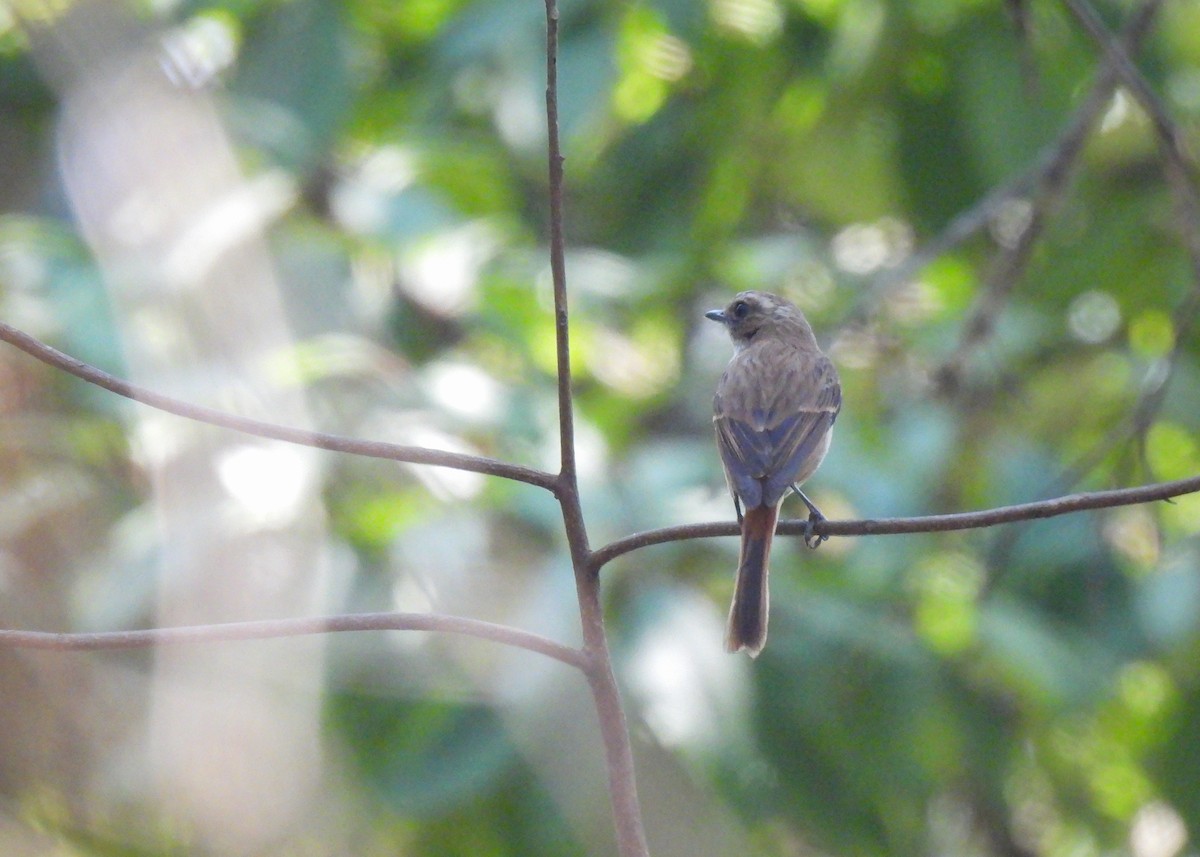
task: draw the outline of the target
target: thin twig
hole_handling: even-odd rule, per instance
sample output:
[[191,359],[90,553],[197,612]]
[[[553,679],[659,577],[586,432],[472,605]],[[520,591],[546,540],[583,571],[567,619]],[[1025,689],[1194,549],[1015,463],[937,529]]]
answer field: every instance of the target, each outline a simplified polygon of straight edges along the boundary
[[[1161,0],[1147,0],[1125,26],[1123,38],[1113,39],[1090,5],[1072,0],[1065,0],[1067,6],[1104,53],[1105,67],[1104,77],[1115,83],[1123,81],[1150,117],[1157,136],[1165,177],[1174,196],[1181,239],[1193,273],[1193,284],[1186,297],[1177,305],[1173,314],[1171,350],[1166,357],[1147,372],[1146,380],[1131,411],[1092,449],[1055,478],[1048,491],[1067,491],[1094,468],[1115,445],[1124,439],[1144,437],[1166,398],[1168,388],[1200,310],[1200,203],[1188,175],[1190,168],[1177,126],[1138,70],[1130,57],[1161,4]],[[993,552],[1002,565],[1017,536],[1013,532],[998,541]]]
[[[971,352],[988,339],[1010,295],[1028,266],[1034,245],[1043,232],[1047,217],[1055,208],[1065,193],[1088,136],[1101,112],[1105,109],[1122,74],[1114,62],[1102,65],[1085,100],[1075,112],[1071,121],[1052,147],[1031,191],[1035,197],[1029,222],[1011,245],[1001,250],[987,275],[985,284],[964,325],[959,343],[934,373],[944,386],[954,389]],[[1156,14],[1161,0],[1148,0],[1131,18],[1121,35],[1124,42],[1134,48],[1140,44]]]
[[546,0],[547,30],[547,78],[546,97],[549,211],[549,251],[555,311],[558,396],[561,465],[563,477],[573,479],[576,471],[574,441],[573,404],[569,340],[569,321],[565,267],[565,247],[563,201],[564,172],[560,141],[557,96],[557,63],[558,9],[554,0]]
[[1185,158],[1185,148],[1182,135],[1155,92],[1142,75],[1126,49],[1112,36],[1095,10],[1087,0],[1063,0],[1066,6],[1101,51],[1109,68],[1113,70],[1146,112],[1155,129],[1156,133],[1171,153],[1168,158],[1181,161]]
[[[883,271],[859,302],[853,316],[861,325],[869,315],[868,307],[878,307],[890,292],[907,283],[928,265],[987,227],[1012,200],[1028,195],[1056,180],[1078,156],[1094,123],[1108,104],[1118,80],[1116,70],[1106,66],[1098,75],[1082,104],[1073,113],[1071,121],[1058,137],[1040,152],[1033,165],[1006,184],[991,190],[975,203],[957,215],[937,234],[905,258],[895,267]],[[1130,51],[1137,51],[1156,14],[1162,0],[1148,0],[1131,17],[1122,34],[1124,43]]]
[[453,468],[522,482],[553,491],[557,491],[557,481],[553,474],[489,458],[379,441],[364,440],[333,434],[289,427],[244,417],[172,398],[111,375],[89,364],[72,357],[5,323],[0,322],[0,338],[40,361],[123,397],[178,416],[256,436],[333,451],[409,463]]
[[[1073,494],[1051,499],[979,511],[915,517],[836,521],[828,520],[813,524],[811,533],[827,536],[857,536],[907,534],[954,531],[1053,517],[1081,511],[1139,504],[1200,492],[1200,476],[1129,488]],[[649,546],[690,539],[740,535],[740,529],[736,521],[675,526],[635,534],[612,542],[594,551],[594,563],[601,566],[624,554]],[[784,535],[804,535],[809,527],[806,518],[780,521],[777,532]]]
[[1182,133],[1155,92],[1135,65],[1126,46],[1110,34],[1090,3],[1085,0],[1064,0],[1065,4],[1102,52],[1107,66],[1126,86],[1150,119],[1155,132],[1165,176],[1176,206],[1181,240],[1186,252],[1193,275],[1193,291],[1177,311],[1176,320],[1177,341],[1188,336],[1200,303],[1200,197],[1192,181],[1193,166],[1190,162]]
[[585,669],[587,658],[581,650],[568,647],[542,636],[503,625],[462,617],[440,614],[384,612],[316,617],[306,617],[108,632],[82,633],[55,633],[36,631],[0,630],[0,648],[14,648],[71,651],[118,650],[174,645],[287,638],[336,632],[393,631],[429,631],[470,636],[544,655],[581,670]]

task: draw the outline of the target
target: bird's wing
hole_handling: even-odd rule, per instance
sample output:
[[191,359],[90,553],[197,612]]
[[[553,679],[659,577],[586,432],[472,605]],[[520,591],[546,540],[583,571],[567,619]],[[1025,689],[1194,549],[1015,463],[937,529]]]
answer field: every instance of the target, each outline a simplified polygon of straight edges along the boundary
[[811,472],[810,460],[820,449],[841,408],[841,388],[833,365],[823,354],[788,353],[782,349],[755,355],[742,365],[732,364],[718,388],[714,417],[718,446],[731,491],[749,508],[777,503],[793,482]]

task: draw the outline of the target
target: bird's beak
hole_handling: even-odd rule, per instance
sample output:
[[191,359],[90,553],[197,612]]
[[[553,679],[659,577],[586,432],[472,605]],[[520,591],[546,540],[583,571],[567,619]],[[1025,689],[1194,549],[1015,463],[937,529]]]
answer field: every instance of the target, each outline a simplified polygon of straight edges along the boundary
[[727,318],[724,311],[716,308],[715,310],[711,310],[705,313],[705,317],[709,319],[723,324],[727,322]]

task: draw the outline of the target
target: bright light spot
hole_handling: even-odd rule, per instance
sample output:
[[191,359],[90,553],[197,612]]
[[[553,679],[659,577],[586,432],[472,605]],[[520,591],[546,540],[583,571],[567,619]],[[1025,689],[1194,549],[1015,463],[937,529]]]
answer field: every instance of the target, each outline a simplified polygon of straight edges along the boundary
[[1190,535],[1200,532],[1200,495],[1194,494],[1189,494],[1178,498],[1171,504],[1166,506],[1163,511],[1163,515],[1169,527]]
[[435,608],[435,595],[431,581],[426,579],[414,576],[404,575],[395,582],[392,588],[392,597],[394,608],[401,612],[428,613]]
[[887,256],[887,248],[882,232],[873,226],[859,224],[848,227],[834,236],[832,248],[836,263],[843,270],[857,274],[868,274],[882,267]]
[[845,0],[799,0],[799,4],[805,12],[817,20],[827,24],[834,22],[845,6]]
[[497,416],[501,405],[502,389],[498,382],[477,367],[467,364],[441,362],[432,364],[425,369],[425,379],[431,398],[445,409],[475,420],[490,420]]
[[49,266],[45,255],[37,252],[32,245],[19,240],[0,240],[0,279],[7,289],[35,290],[43,284],[48,273]]
[[711,602],[680,593],[672,593],[670,606],[643,638],[630,669],[630,681],[644,701],[643,711],[647,723],[661,742],[668,746],[709,743],[721,736],[721,730],[730,723],[739,721],[739,701],[748,699],[745,677],[740,668],[742,659],[730,658],[720,646],[722,621]]
[[[1200,447],[1189,428],[1176,422],[1165,420],[1159,420],[1150,428],[1146,440],[1146,454],[1149,465],[1158,478],[1167,480],[1184,478],[1195,473],[1200,462]],[[1181,498],[1174,503],[1179,504]]]
[[666,511],[669,520],[680,523],[697,523],[728,519],[733,512],[733,501],[728,491],[723,486],[719,491],[707,486],[698,486],[673,492],[669,501],[669,507]]
[[612,298],[621,298],[631,293],[638,282],[638,269],[628,258],[618,254],[595,248],[584,248],[571,253],[567,260],[568,275],[574,291]]
[[884,218],[873,224],[854,224],[844,229],[835,236],[832,243],[832,252],[838,268],[853,274],[866,275],[885,267],[893,267],[903,260],[911,251],[913,240],[911,230],[906,224],[894,218]]
[[934,650],[944,654],[960,653],[976,640],[978,618],[975,601],[986,577],[982,566],[974,557],[964,553],[943,553],[931,557],[916,569],[915,584],[919,591],[920,597],[916,612],[916,626],[920,634]]
[[1172,807],[1165,803],[1155,801],[1142,806],[1135,814],[1130,832],[1130,847],[1134,857],[1173,857],[1181,851],[1188,839],[1187,829],[1181,817]]
[[469,309],[480,271],[491,258],[500,243],[493,229],[485,223],[477,222],[435,235],[405,254],[399,263],[401,287],[416,301],[431,311],[441,315],[458,315]]
[[194,287],[205,281],[214,265],[226,254],[259,234],[266,225],[291,207],[297,195],[295,181],[283,171],[275,170],[238,184],[205,207],[199,210],[166,254],[163,267],[168,282],[184,288]]
[[1139,356],[1149,359],[1164,358],[1174,347],[1176,334],[1173,321],[1168,313],[1162,310],[1152,308],[1141,312],[1131,320],[1128,333],[1130,346]]
[[773,0],[710,0],[710,13],[717,26],[737,34],[756,44],[765,44],[778,34],[783,25],[783,13],[778,3]]
[[1106,542],[1117,552],[1123,555],[1141,571],[1149,571],[1157,565],[1160,555],[1159,531],[1154,516],[1143,507],[1131,506],[1115,510],[1105,521],[1102,531]]
[[22,19],[28,24],[48,25],[57,19],[71,8],[74,4],[69,0],[32,0],[34,1],[21,3],[19,13]]
[[104,226],[110,238],[116,243],[135,248],[143,246],[154,240],[165,227],[165,209],[156,204],[150,193],[144,190],[132,189],[123,198],[115,202],[108,219]]
[[417,173],[415,158],[412,153],[401,147],[393,145],[386,145],[372,150],[363,158],[358,167],[357,176],[362,182],[380,192],[397,193],[405,188],[415,180]]
[[671,746],[698,740],[705,735],[715,731],[711,716],[704,708],[704,696],[700,688],[692,654],[677,638],[665,639],[661,636],[647,645],[638,665],[646,686],[657,685],[655,697],[645,710],[646,719],[664,744]]
[[331,198],[331,207],[335,218],[349,230],[360,233],[373,233],[383,229],[391,215],[390,203],[392,199],[411,184],[417,177],[416,160],[410,152],[398,146],[383,146],[368,151],[357,163],[351,176],[335,185]]
[[388,200],[360,182],[351,180],[339,182],[330,195],[329,202],[330,209],[334,214],[334,218],[351,232],[362,235],[380,232],[388,221]]
[[[576,442],[575,447],[577,467],[580,477],[590,479],[609,478],[608,448],[603,435],[594,425],[581,421],[576,417]],[[552,465],[548,465],[549,469],[556,469],[558,465],[557,459]],[[557,445],[553,451],[558,454]]]
[[[833,77],[848,80],[864,74],[874,58],[879,55],[888,15],[887,7],[881,0],[857,0],[843,4],[839,11],[834,31],[834,39],[828,54],[828,64]],[[897,68],[895,74],[901,74]]]
[[664,24],[657,15],[644,6],[631,6],[622,24],[617,53],[620,76],[612,91],[613,110],[617,117],[627,122],[635,123],[647,121],[661,108],[670,93],[669,84],[682,78],[692,68],[692,57],[686,43],[667,33]]
[[348,300],[359,318],[382,318],[394,302],[395,267],[391,253],[386,253],[366,245],[350,259],[351,292]]
[[[1159,420],[1149,430],[1146,440],[1146,460],[1152,473],[1159,479],[1166,480],[1186,478],[1200,471],[1200,448],[1189,427],[1166,420]],[[1188,494],[1176,498],[1169,504],[1164,504],[1158,512],[1169,529],[1176,528],[1187,533],[1200,532],[1200,495]]]
[[878,339],[871,331],[859,329],[847,329],[839,334],[828,350],[836,364],[847,369],[865,369],[873,366],[879,354]]
[[600,328],[595,331],[595,350],[598,358],[590,362],[589,369],[598,380],[627,396],[641,398],[657,394],[678,376],[677,351],[664,340],[636,342],[615,331]]
[[1067,313],[1069,330],[1077,339],[1090,344],[1096,344],[1106,341],[1115,333],[1121,322],[1121,311],[1118,303],[1111,295],[1102,291],[1090,291],[1077,296],[1071,303]]
[[512,148],[519,150],[530,150],[541,146],[545,136],[545,118],[542,106],[535,94],[538,90],[523,80],[511,80],[499,88],[493,101],[493,120],[500,135]]
[[162,412],[148,411],[143,416],[132,423],[131,442],[131,458],[141,466],[148,469],[159,467],[173,458],[183,448],[183,437],[179,428],[180,420]]
[[222,451],[216,458],[216,468],[219,481],[240,508],[239,512],[250,518],[253,524],[261,526],[276,526],[285,524],[294,519],[308,495],[311,484],[311,458],[305,451],[288,444],[245,444]]
[[916,568],[916,583],[922,592],[937,596],[958,599],[973,599],[977,597],[986,579],[986,572],[979,560],[970,554],[959,552],[943,552],[929,557]]
[[639,53],[646,69],[649,73],[663,80],[672,82],[680,79],[690,71],[693,63],[691,53],[686,43],[676,37],[663,33],[641,47]]
[[164,55],[161,64],[168,78],[177,85],[198,89],[211,84],[218,75],[233,64],[237,49],[237,35],[230,20],[213,15],[200,15],[165,35],[162,42]]
[[624,121],[638,123],[646,121],[657,112],[665,101],[668,93],[667,86],[662,80],[640,70],[623,76],[613,89],[613,104],[616,115]]
[[993,216],[989,225],[990,234],[999,245],[1007,249],[1014,248],[1032,223],[1034,210],[1031,201],[1021,198],[1013,198],[1005,201]]
[[910,281],[892,290],[886,299],[886,305],[889,316],[900,324],[917,324],[937,314],[943,307],[940,293],[928,283],[923,281]]
[[1103,116],[1099,130],[1101,134],[1106,134],[1118,128],[1131,117],[1131,100],[1124,88],[1119,88],[1114,92],[1108,108]]

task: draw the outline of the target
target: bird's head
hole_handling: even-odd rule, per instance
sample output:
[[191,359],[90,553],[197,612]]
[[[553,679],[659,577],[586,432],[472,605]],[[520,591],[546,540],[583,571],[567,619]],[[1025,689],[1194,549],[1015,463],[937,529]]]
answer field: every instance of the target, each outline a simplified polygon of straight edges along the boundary
[[736,295],[725,309],[712,310],[705,313],[706,318],[724,324],[736,346],[744,346],[762,332],[796,336],[812,337],[811,329],[802,313],[796,306],[786,299],[770,293],[758,291],[743,291]]

